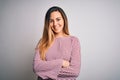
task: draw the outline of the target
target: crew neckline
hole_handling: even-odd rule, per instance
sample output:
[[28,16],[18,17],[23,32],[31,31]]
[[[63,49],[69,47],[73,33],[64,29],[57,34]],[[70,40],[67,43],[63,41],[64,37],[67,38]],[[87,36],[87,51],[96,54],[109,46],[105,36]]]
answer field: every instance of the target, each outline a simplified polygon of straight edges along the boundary
[[56,39],[60,39],[69,38],[71,37],[69,34],[68,36],[58,37],[54,38]]

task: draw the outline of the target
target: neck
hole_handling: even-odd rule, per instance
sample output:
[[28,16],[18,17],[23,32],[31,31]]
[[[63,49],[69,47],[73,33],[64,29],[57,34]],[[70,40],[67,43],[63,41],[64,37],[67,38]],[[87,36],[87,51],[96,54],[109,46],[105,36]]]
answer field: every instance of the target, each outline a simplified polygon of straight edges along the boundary
[[68,36],[64,33],[58,33],[60,34],[55,34],[55,38],[63,37]]

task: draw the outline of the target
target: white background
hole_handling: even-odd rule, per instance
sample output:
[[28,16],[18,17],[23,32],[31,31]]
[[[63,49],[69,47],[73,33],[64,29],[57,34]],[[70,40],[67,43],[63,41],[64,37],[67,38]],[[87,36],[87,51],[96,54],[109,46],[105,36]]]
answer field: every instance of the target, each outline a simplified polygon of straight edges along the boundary
[[35,80],[36,78],[35,74],[33,73],[32,66],[34,53],[34,49],[42,34],[45,14],[48,9],[49,8],[53,6],[58,6],[62,8],[65,12],[68,18],[69,22],[69,27],[71,35],[73,35],[79,38],[81,45],[81,55],[82,59],[81,66],[81,71],[78,80],[120,80],[120,26],[120,0],[0,0],[0,80]]

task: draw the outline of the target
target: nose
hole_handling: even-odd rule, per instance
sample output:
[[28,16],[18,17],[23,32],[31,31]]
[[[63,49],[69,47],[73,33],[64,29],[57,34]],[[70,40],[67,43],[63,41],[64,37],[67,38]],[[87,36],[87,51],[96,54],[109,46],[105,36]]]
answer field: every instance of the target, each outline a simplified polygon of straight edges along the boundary
[[53,25],[56,26],[57,24],[56,20],[55,22],[54,20]]

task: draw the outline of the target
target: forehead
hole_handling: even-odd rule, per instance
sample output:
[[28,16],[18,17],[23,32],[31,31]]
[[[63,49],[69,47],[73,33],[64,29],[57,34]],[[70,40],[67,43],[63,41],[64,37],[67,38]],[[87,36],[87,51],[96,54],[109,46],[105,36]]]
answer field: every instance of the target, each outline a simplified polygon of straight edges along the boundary
[[57,18],[59,18],[57,17],[62,18],[62,16],[60,12],[58,11],[53,11],[50,15],[51,20],[52,19]]

